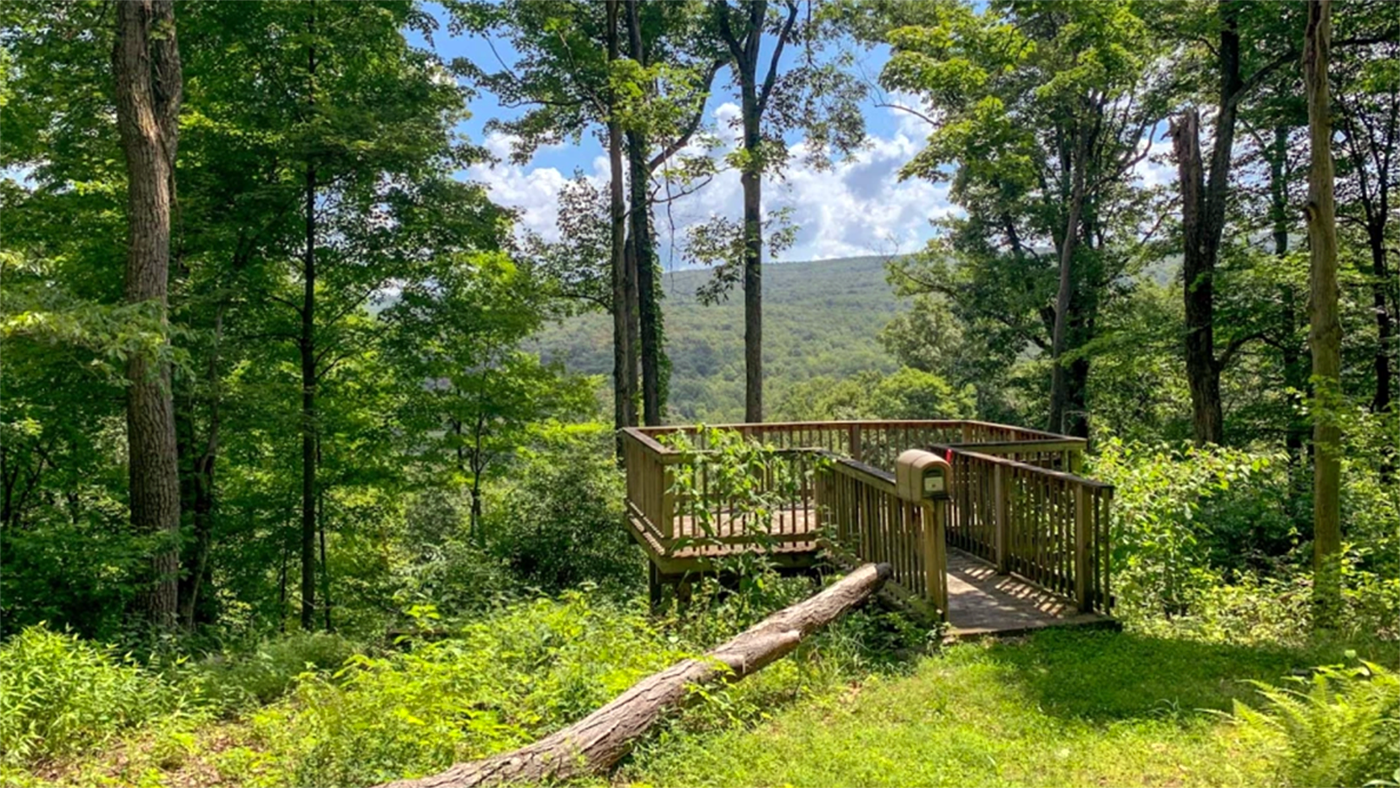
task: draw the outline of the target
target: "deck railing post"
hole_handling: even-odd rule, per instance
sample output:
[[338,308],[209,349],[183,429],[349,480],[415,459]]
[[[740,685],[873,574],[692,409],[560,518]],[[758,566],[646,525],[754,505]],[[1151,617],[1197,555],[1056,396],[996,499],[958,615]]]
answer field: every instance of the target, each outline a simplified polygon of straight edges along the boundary
[[1008,475],[1003,465],[997,463],[993,469],[994,513],[995,523],[995,549],[997,572],[1001,574],[1007,574],[1009,569],[1010,526],[1008,519]]
[[1091,566],[1090,536],[1092,524],[1091,497],[1087,488],[1082,484],[1075,484],[1074,489],[1075,515],[1074,520],[1074,580],[1076,600],[1081,611],[1088,612],[1093,609],[1093,601],[1090,594]]
[[848,433],[848,437],[850,449],[850,458],[858,462],[862,460],[861,445],[861,430],[859,422],[853,422],[849,424]]
[[921,507],[924,563],[926,575],[926,591],[930,601],[945,621],[948,617],[946,532],[944,524],[947,501],[924,501]]
[[667,540],[675,539],[676,512],[674,487],[675,483],[675,475],[674,466],[667,464],[660,466],[661,470],[662,484],[660,503],[660,516],[661,522],[657,524]]

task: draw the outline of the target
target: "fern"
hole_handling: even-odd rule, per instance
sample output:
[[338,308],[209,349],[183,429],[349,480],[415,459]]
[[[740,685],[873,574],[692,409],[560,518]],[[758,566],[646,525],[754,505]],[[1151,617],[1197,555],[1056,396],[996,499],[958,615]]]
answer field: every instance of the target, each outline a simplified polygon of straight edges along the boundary
[[1266,703],[1259,710],[1236,701],[1233,716],[1238,723],[1279,738],[1283,753],[1279,765],[1279,777],[1284,784],[1297,787],[1352,786],[1379,784],[1392,776],[1400,762],[1400,676],[1378,665],[1363,661],[1357,668],[1321,667],[1309,678],[1292,678],[1297,686],[1281,687],[1253,681]]

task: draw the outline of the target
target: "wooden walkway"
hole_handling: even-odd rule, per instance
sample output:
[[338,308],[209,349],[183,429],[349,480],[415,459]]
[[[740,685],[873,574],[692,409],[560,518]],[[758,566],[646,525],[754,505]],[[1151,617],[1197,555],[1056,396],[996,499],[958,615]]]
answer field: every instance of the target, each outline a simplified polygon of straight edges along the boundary
[[[991,636],[1010,636],[1048,627],[1067,626],[1116,626],[1117,622],[1109,616],[1079,611],[1074,602],[1014,574],[998,575],[993,565],[965,551],[950,547],[947,554],[948,610],[948,639],[957,640]],[[814,532],[815,518],[806,517],[803,511],[790,509],[775,513],[772,531],[787,538],[769,546],[774,560],[785,569],[807,569],[819,563],[820,546]],[[749,544],[700,544],[668,551],[665,562],[673,572],[702,572],[708,569],[708,560],[752,548]],[[693,538],[703,536],[690,517],[676,519],[678,535]],[[718,524],[716,536],[730,537],[744,532],[741,527],[723,519]],[[663,552],[658,544],[649,546],[658,553]],[[639,529],[633,529],[634,536],[643,536]]]
[[[726,425],[728,429],[768,447],[760,460],[749,460],[747,484],[735,487],[731,469],[718,469],[711,458],[714,433],[690,427],[625,428],[621,434],[626,478],[626,526],[649,558],[649,588],[655,605],[668,585],[683,593],[695,575],[714,572],[726,556],[761,550],[784,572],[811,572],[824,563],[886,562],[893,571],[882,594],[915,611],[947,620],[953,637],[1018,633],[1050,626],[1112,624],[1109,539],[1113,486],[1074,474],[1086,443],[1080,438],[969,420],[897,420]],[[937,461],[947,483],[946,495],[921,495],[896,485],[896,457],[909,448],[922,449],[926,461]],[[734,516],[762,497],[779,507],[768,517]]]
[[1012,635],[1054,626],[1117,626],[1116,620],[1100,614],[1080,612],[1071,600],[1052,593],[1015,575],[998,575],[993,565],[961,550],[949,548],[947,563],[950,639],[965,639],[993,635]]

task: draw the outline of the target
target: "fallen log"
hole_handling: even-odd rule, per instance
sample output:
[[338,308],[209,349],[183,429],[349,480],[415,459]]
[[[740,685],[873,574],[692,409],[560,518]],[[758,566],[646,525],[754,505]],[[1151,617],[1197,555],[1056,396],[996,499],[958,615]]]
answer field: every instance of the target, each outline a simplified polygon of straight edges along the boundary
[[608,771],[629,752],[635,741],[669,710],[679,707],[686,699],[689,686],[717,679],[739,680],[789,653],[810,633],[836,619],[877,592],[892,572],[888,564],[866,564],[816,595],[772,615],[702,657],[687,659],[644,679],[579,722],[518,750],[476,761],[458,764],[437,775],[388,783],[380,788],[455,788],[565,780]]

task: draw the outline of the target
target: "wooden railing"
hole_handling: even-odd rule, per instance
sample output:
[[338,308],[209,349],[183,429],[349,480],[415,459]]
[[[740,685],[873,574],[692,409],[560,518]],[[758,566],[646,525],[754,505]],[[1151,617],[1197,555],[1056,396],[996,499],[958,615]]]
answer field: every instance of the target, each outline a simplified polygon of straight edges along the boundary
[[623,441],[627,515],[638,528],[663,544],[675,537],[675,525],[674,466],[683,459],[680,454],[665,447],[649,436],[637,430],[624,430]]
[[949,544],[993,562],[1001,572],[1014,572],[1049,589],[1074,599],[1081,610],[1105,612],[1111,607],[1109,525],[1113,487],[1105,483],[1019,461],[963,449],[954,449],[951,454],[954,480],[947,528]]
[[[1033,444],[1035,451],[1049,456],[1084,450],[1085,440],[1038,430],[973,420],[867,420],[863,421],[789,422],[711,425],[716,429],[732,430],[776,448],[821,449],[889,471],[893,470],[894,459],[905,450],[912,448],[926,448],[933,444],[990,447],[993,454],[1002,450],[1011,451],[1019,444]],[[695,426],[634,427],[627,431],[654,438],[668,434],[683,433],[691,437],[697,449],[705,449],[705,433]]]
[[629,519],[657,542],[663,552],[696,544],[754,544],[815,542],[817,514],[813,486],[813,468],[819,458],[811,449],[777,449],[770,459],[770,471],[755,479],[757,486],[751,491],[777,505],[763,523],[750,522],[753,516],[739,502],[723,494],[713,474],[719,469],[695,459],[709,450],[701,444],[684,452],[663,444],[637,429],[625,430],[623,442]]
[[[905,420],[720,425],[778,449],[773,460],[784,463],[797,484],[784,486],[782,503],[764,523],[756,523],[717,490],[703,465],[693,462],[696,454],[708,451],[706,433],[694,427],[628,428],[623,435],[628,518],[665,556],[698,540],[727,545],[814,542],[820,530],[858,558],[891,563],[895,587],[946,612],[945,542],[995,563],[1001,572],[1013,572],[1077,601],[1080,609],[1106,612],[1111,605],[1108,527],[1113,488],[1076,475],[1085,441],[1040,431],[975,421]],[[950,499],[932,511],[942,513],[931,518],[923,507],[907,505],[894,495],[893,459],[910,447],[949,453],[954,468]],[[692,446],[684,453],[657,440],[675,432],[688,434]],[[765,493],[778,489],[767,475],[759,483]]]
[[823,451],[824,461],[817,464],[815,487],[823,531],[836,551],[848,553],[860,560],[887,563],[892,567],[891,585],[896,592],[917,603],[933,605],[934,612],[945,617],[948,606],[944,525],[946,506],[943,502],[921,506],[898,498],[893,475],[870,465]]

